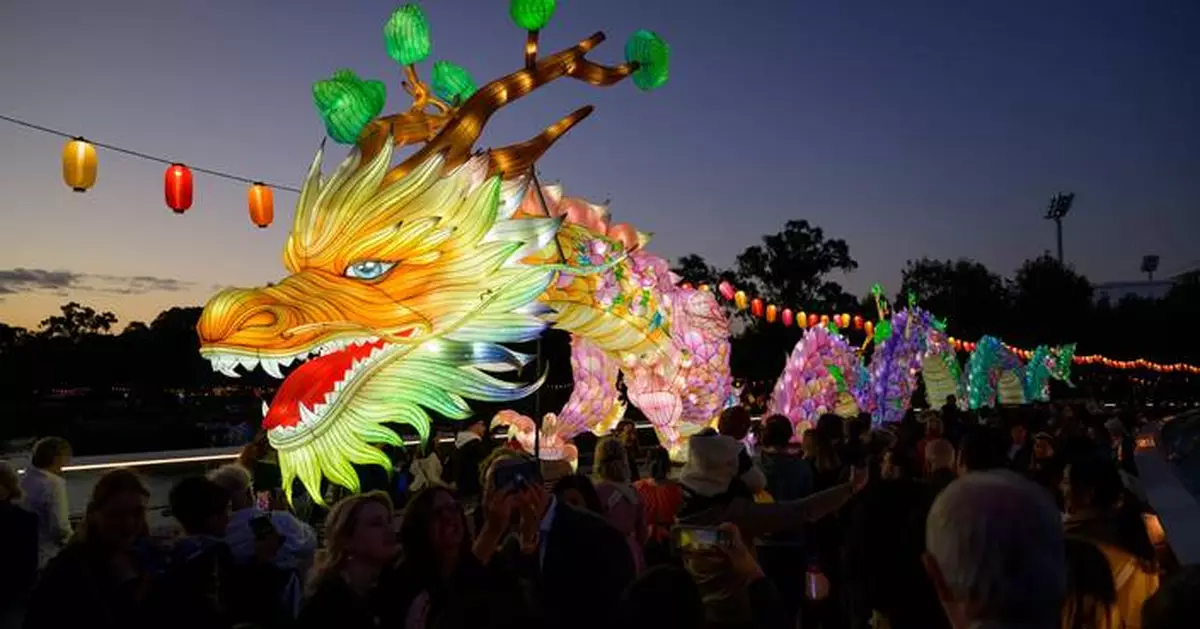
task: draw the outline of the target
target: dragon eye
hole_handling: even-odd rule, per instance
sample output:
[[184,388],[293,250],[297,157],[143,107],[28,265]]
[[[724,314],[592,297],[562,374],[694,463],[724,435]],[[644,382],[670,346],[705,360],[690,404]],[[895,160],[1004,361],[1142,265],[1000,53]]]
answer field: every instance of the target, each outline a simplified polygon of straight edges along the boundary
[[374,280],[384,275],[395,266],[395,262],[389,262],[370,260],[355,263],[349,266],[344,273],[345,277],[362,280]]

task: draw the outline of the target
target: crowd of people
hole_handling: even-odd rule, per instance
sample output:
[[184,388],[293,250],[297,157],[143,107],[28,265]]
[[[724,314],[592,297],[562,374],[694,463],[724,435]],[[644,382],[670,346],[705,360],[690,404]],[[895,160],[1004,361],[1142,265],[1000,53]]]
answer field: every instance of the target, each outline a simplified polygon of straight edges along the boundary
[[755,423],[745,407],[730,407],[712,427],[689,438],[686,464],[676,469],[662,446],[644,447],[631,421],[596,443],[587,475],[563,461],[540,461],[514,442],[491,437],[480,421],[465,427],[448,454],[425,448],[374,488],[328,494],[323,524],[313,527],[281,495],[259,443],[233,464],[178,481],[168,497],[177,532],[167,537],[152,535],[147,519],[149,491],[135,470],[115,469],[99,478],[79,522],[73,526],[62,471],[71,447],[59,438],[40,439],[23,474],[0,464],[0,629],[79,627],[126,629],[164,625],[201,629],[316,627],[434,629],[574,626],[586,629],[792,629],[1105,629],[1194,627],[1200,580],[1196,568],[1176,568],[1150,535],[1130,437],[1145,417],[1072,404],[963,412],[952,398],[942,409],[909,414],[898,424],[872,429],[869,416],[847,419],[828,414],[799,436],[788,418],[773,415]]

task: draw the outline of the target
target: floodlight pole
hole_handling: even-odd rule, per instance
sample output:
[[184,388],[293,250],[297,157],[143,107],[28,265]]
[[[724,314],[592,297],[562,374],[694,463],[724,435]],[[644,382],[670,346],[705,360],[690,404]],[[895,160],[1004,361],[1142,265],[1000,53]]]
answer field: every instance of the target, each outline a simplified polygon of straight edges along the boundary
[[1074,193],[1058,193],[1052,197],[1044,217],[1048,220],[1054,220],[1056,227],[1057,255],[1060,265],[1064,264],[1062,225],[1062,219],[1069,213],[1074,197]]
[[1064,262],[1063,241],[1062,216],[1056,216],[1054,219],[1056,227],[1057,247],[1057,258],[1061,266]]

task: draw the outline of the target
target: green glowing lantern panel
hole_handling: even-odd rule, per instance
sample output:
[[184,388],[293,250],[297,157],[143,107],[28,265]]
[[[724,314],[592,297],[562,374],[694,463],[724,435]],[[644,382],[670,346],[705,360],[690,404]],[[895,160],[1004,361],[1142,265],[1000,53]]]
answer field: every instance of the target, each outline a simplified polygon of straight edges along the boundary
[[648,91],[658,88],[667,82],[669,74],[670,56],[670,49],[667,43],[654,32],[646,30],[640,30],[631,35],[625,46],[625,58],[627,63],[638,63],[638,69],[633,73],[632,78],[636,86],[641,90]]
[[336,71],[330,79],[314,83],[312,88],[314,103],[326,127],[329,136],[339,143],[346,144],[354,143],[365,126],[381,112],[386,100],[386,87],[382,81],[363,81],[351,70],[344,69]]
[[439,98],[451,103],[461,103],[471,96],[477,88],[471,76],[463,67],[448,61],[438,61],[433,65],[432,74],[432,86],[435,93]]
[[535,31],[543,29],[552,18],[556,8],[556,0],[512,0],[510,6],[510,15],[514,23],[524,30]]
[[422,61],[429,55],[431,48],[430,32],[424,12],[418,4],[407,4],[396,9],[384,27],[385,41],[388,55],[400,65],[411,65]]

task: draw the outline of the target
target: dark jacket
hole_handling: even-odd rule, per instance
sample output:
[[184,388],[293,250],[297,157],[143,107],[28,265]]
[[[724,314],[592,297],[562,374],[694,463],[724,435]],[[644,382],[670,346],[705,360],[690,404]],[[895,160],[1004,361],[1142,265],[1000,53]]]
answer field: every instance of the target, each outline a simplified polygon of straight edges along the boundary
[[[551,627],[567,624],[582,629],[611,629],[618,619],[619,600],[625,588],[635,578],[635,568],[626,540],[600,516],[556,502],[552,527],[541,541],[542,549],[538,552],[523,554],[516,539],[510,539],[501,552],[504,566],[521,579],[533,608],[542,614],[542,626]],[[580,607],[580,593],[587,593],[585,608]]]
[[136,629],[149,626],[143,603],[143,591],[149,579],[141,575],[121,582],[112,573],[109,555],[104,550],[86,542],[75,542],[67,545],[45,568],[32,594],[25,617],[24,629],[60,629],[66,627],[87,627],[91,629]]
[[514,576],[505,571],[500,560],[489,566],[482,565],[472,552],[467,552],[461,559],[457,568],[449,578],[444,581],[427,568],[420,568],[403,561],[380,578],[380,591],[386,593],[388,601],[381,624],[386,627],[403,627],[410,610],[424,607],[425,627],[487,627],[491,629],[526,628],[529,618]]
[[[381,619],[386,616],[388,606],[383,599],[382,591],[377,590],[367,597],[363,597],[352,591],[342,578],[335,573],[326,577],[302,606],[296,625],[296,629],[328,629],[334,627],[341,629],[376,629],[382,626]],[[397,626],[403,627],[402,623]]]
[[450,464],[446,470],[446,481],[454,484],[459,496],[466,499],[478,498],[482,494],[479,477],[481,464],[490,451],[487,445],[482,438],[471,438],[464,441],[463,433],[459,433],[459,444],[450,456]]
[[30,594],[36,580],[38,565],[38,554],[37,515],[11,503],[0,503],[0,557],[4,558],[0,565],[0,612],[18,607],[24,604]]

